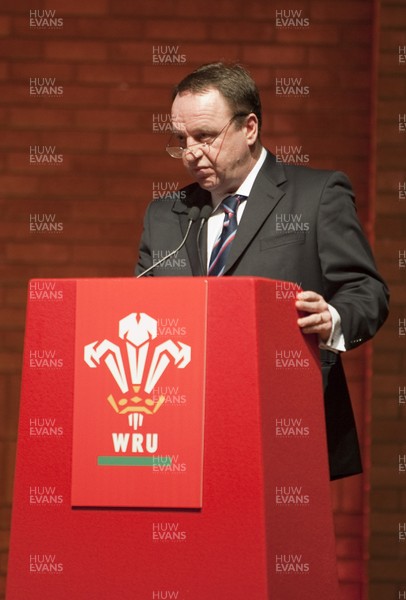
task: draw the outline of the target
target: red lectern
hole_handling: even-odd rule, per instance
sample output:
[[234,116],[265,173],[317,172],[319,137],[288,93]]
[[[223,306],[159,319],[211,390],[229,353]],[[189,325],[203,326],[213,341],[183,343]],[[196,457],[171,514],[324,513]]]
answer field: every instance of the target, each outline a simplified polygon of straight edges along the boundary
[[7,594],[8,600],[90,600],[146,600],[174,598],[180,600],[291,600],[338,599],[338,590],[321,383],[315,340],[300,333],[294,301],[297,290],[293,283],[247,278],[40,280],[30,281]]

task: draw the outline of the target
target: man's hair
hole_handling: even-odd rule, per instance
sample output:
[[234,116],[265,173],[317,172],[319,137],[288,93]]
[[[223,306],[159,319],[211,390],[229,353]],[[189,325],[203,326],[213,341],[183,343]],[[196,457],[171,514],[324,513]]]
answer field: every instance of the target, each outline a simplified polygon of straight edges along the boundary
[[233,113],[238,114],[242,113],[246,115],[253,113],[257,116],[258,122],[258,129],[261,130],[262,116],[261,103],[259,93],[255,83],[245,68],[237,64],[228,65],[220,62],[203,65],[188,75],[179,83],[175,87],[173,91],[172,102],[177,95],[189,92],[193,94],[199,94],[204,93],[212,89],[217,89],[222,95],[228,103]]

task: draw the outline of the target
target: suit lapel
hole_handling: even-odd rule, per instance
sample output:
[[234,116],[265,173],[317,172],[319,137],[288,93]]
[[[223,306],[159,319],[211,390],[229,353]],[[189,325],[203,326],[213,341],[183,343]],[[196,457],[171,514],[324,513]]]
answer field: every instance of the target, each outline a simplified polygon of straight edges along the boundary
[[[194,206],[201,208],[206,204],[211,204],[211,194],[200,188],[197,184],[193,184],[185,190],[186,196],[186,204],[180,199],[175,200],[172,209],[173,212],[178,214],[182,238],[185,236],[188,225],[188,214],[191,207]],[[196,276],[206,274],[201,271],[200,261],[197,246],[197,236],[200,225],[200,218],[193,223],[187,240],[185,245],[189,260],[192,275]],[[205,227],[200,235],[200,245],[203,262],[205,261],[207,243],[202,241],[205,239]]]
[[224,274],[233,266],[250,243],[266,219],[273,210],[285,193],[279,186],[286,181],[286,177],[283,165],[276,163],[275,157],[269,153],[257,176],[248,199],[243,215],[238,227],[236,236],[231,247]]

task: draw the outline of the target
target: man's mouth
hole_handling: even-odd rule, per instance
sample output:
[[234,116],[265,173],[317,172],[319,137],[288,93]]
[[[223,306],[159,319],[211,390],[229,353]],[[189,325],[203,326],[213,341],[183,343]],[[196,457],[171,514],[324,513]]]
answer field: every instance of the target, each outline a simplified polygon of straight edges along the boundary
[[195,167],[197,168],[193,168],[192,171],[193,175],[197,178],[201,178],[205,177],[211,173],[211,169],[208,167]]

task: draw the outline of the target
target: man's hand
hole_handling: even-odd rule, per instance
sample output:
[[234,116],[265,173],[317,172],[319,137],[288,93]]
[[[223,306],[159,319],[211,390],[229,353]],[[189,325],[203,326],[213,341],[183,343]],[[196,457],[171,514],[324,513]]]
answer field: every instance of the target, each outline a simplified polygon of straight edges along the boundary
[[304,291],[297,294],[296,307],[299,310],[310,314],[305,317],[299,318],[297,322],[299,326],[305,334],[310,334],[317,333],[323,342],[327,342],[332,332],[332,318],[326,302],[322,296],[312,291]]

